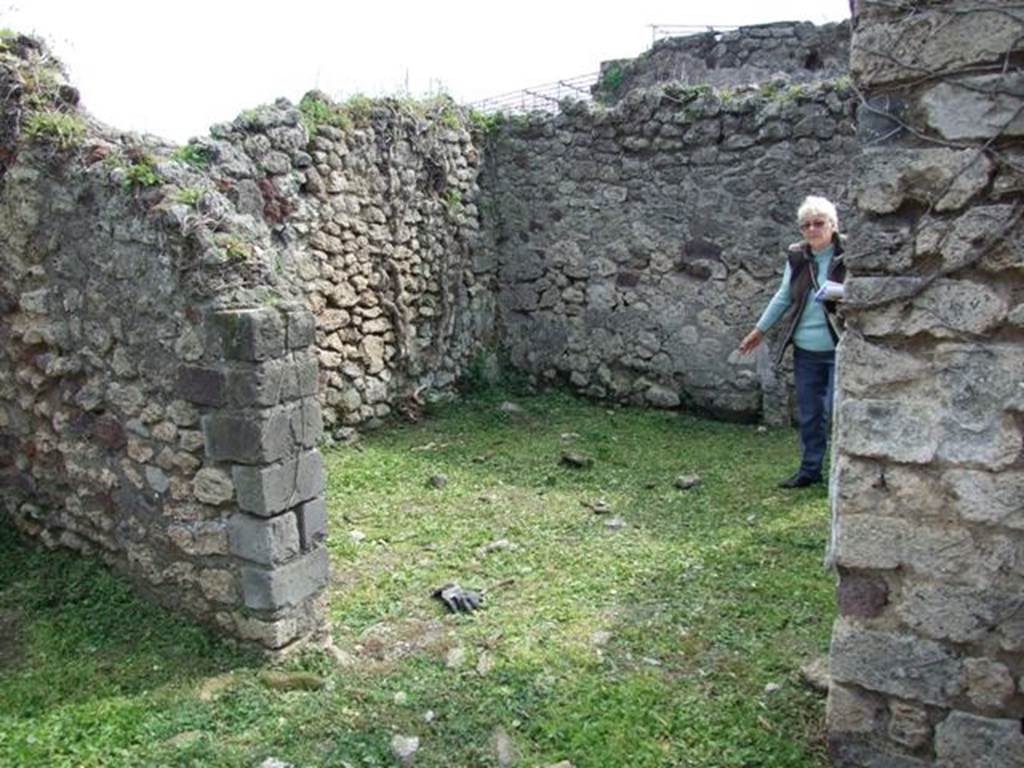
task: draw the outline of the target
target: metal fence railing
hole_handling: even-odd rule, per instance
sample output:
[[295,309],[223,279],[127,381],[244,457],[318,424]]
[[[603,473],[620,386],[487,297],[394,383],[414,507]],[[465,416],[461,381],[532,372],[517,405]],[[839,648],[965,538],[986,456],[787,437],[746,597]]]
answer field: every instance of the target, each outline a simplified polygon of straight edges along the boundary
[[[557,112],[561,101],[567,98],[575,100],[590,101],[592,97],[591,89],[597,83],[600,73],[594,72],[506,93],[469,103],[468,107],[483,112],[524,113],[534,111]],[[708,32],[721,32],[735,30],[733,26],[651,24],[652,38],[652,45],[660,39],[670,37],[681,37]]]
[[735,26],[703,25],[654,24],[650,24],[652,34],[651,45],[661,39],[671,37],[682,37],[709,32],[726,32],[739,28]]
[[566,98],[587,101],[591,99],[591,87],[597,82],[598,74],[596,72],[564,79],[491,97],[468,104],[470,108],[485,112],[495,112],[516,113],[536,111],[558,112],[559,103]]

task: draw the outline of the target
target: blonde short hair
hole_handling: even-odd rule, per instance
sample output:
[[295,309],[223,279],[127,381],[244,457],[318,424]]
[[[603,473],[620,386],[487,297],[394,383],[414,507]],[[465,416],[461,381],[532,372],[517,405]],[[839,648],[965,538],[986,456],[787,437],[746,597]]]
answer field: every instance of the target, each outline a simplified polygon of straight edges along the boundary
[[797,212],[797,217],[798,223],[801,223],[810,217],[816,215],[824,216],[831,224],[833,230],[838,230],[838,219],[837,210],[834,204],[824,197],[816,196],[807,196],[801,204]]

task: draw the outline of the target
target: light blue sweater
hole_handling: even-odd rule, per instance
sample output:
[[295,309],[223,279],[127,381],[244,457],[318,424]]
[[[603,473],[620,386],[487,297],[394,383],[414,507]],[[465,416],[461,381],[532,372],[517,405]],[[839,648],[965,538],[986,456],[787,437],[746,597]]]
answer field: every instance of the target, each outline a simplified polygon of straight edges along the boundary
[[[809,296],[794,332],[793,342],[796,347],[810,351],[827,351],[835,349],[835,345],[829,332],[824,309],[822,304],[813,300],[813,296]],[[793,301],[790,291],[791,270],[787,260],[780,287],[772,298],[755,326],[763,332],[768,331],[782,316],[791,305]],[[813,251],[818,284],[822,284],[827,280],[828,266],[834,252],[834,247],[830,245],[820,251]]]

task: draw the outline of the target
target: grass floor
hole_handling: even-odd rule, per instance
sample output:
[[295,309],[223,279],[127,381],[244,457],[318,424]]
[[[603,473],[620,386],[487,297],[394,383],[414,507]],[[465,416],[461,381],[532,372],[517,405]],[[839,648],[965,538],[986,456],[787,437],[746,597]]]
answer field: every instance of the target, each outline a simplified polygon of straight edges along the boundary
[[[439,408],[420,424],[391,427],[352,447],[326,451],[333,569],[330,616],[339,658],[308,652],[285,665],[320,675],[321,689],[279,691],[266,685],[260,660],[132,596],[122,583],[88,560],[26,546],[0,525],[0,766],[257,766],[269,756],[300,766],[391,766],[393,736],[417,737],[416,767],[542,766],[568,759],[575,768],[682,766],[814,767],[827,765],[822,738],[823,699],[798,682],[799,664],[825,652],[834,615],[832,577],[819,566],[828,530],[825,489],[779,491],[774,483],[791,469],[796,455],[794,432],[715,423],[677,414],[600,406],[555,394],[517,400],[520,412],[503,411],[501,396],[483,396]],[[447,614],[430,592],[451,581],[484,591],[484,609],[468,615]],[[570,468],[559,461],[566,450],[594,460],[589,468]],[[699,474],[695,488],[676,488],[677,476]]]

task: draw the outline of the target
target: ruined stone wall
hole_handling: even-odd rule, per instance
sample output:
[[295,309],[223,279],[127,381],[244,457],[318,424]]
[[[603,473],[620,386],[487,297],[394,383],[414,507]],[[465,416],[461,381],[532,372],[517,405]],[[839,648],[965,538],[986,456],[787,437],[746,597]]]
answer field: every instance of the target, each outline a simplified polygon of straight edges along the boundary
[[0,422],[0,499],[13,524],[49,544],[93,552],[134,578],[147,593],[237,636],[275,650],[316,635],[322,626],[328,568],[323,468],[317,446],[326,424],[337,435],[421,404],[423,390],[444,391],[493,334],[492,294],[486,260],[477,259],[476,148],[464,114],[446,99],[422,105],[388,100],[338,105],[313,92],[297,108],[285,100],[255,108],[182,147],[113,131],[77,107],[77,93],[38,40],[6,35],[0,42]]
[[317,317],[316,343],[321,371],[320,396],[326,425],[332,433],[344,437],[355,427],[375,425],[390,415],[417,408],[421,391],[445,391],[493,333],[492,294],[489,271],[477,267],[478,216],[476,206],[478,153],[465,116],[448,99],[422,104],[387,100],[334,104],[324,95],[311,92],[297,109],[285,101],[246,112],[189,145],[210,159],[207,171],[240,212],[270,229],[275,242],[284,246],[274,268],[280,280],[288,282]]
[[789,375],[775,375],[770,362],[778,338],[772,336],[756,357],[739,358],[734,350],[779,285],[788,244],[800,239],[795,222],[796,208],[806,194],[822,194],[838,202],[844,230],[852,224],[846,202],[851,159],[855,151],[850,90],[842,82],[720,91],[671,84],[634,92],[613,108],[576,103],[554,117],[536,114],[507,124],[492,141],[484,178],[488,205],[483,214],[499,264],[498,289],[502,342],[514,365],[545,381],[563,379],[590,396],[673,408],[681,404],[731,418],[790,419]]
[[748,26],[725,32],[709,32],[681,37],[671,37],[656,41],[651,48],[635,59],[602,62],[598,81],[593,90],[595,98],[612,104],[634,89],[650,87],[658,83],[681,82],[693,85],[733,86],[754,84],[775,80],[791,83],[834,79],[847,75],[850,31],[848,21],[818,26],[808,22],[780,22]]
[[1024,504],[1024,228],[1020,219],[1024,210],[1024,93],[1019,65],[1024,58],[1024,11],[1017,5],[989,2],[861,2],[852,46],[851,69],[866,99],[858,114],[865,149],[857,165],[855,198],[869,220],[848,257],[847,329],[838,354],[837,459],[833,472],[833,556],[839,575],[837,619],[831,649],[832,684],[827,715],[830,748],[836,765],[963,768],[1024,766]]

